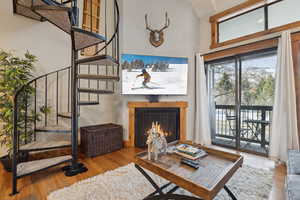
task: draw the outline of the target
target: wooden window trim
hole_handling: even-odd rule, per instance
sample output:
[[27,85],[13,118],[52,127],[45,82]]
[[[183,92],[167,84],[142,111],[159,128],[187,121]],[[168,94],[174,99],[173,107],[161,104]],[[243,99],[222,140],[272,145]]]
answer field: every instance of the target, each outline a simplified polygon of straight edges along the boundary
[[219,20],[220,19],[224,17],[238,12],[248,8],[254,6],[263,2],[265,2],[265,0],[249,0],[245,2],[233,7],[221,12],[214,15],[210,17],[210,22],[218,22]]
[[248,0],[248,1],[231,8],[215,15],[211,16],[209,20],[211,24],[211,42],[210,49],[218,48],[221,47],[229,45],[248,40],[268,35],[269,34],[295,28],[300,27],[300,21],[295,22],[284,25],[270,29],[255,33],[244,36],[230,40],[223,42],[219,43],[218,40],[218,36],[219,32],[218,27],[218,21],[222,18],[226,16],[230,15],[254,6],[265,2],[265,0]]
[[[222,50],[210,53],[203,55],[205,63],[206,62],[223,58],[237,55],[251,52],[259,50],[268,49],[268,48],[277,47],[278,45],[278,38],[272,38],[274,39],[269,39],[252,43],[235,47]],[[299,41],[300,41],[300,33],[293,33],[291,37],[292,37],[292,42]]]
[[[90,29],[91,31],[90,26],[83,24],[83,29],[88,30],[90,31]],[[97,33],[99,30],[95,28],[93,28],[92,31],[93,32]]]
[[[295,83],[296,100],[297,118],[297,123],[299,128],[300,126],[300,67],[299,69],[300,64],[300,34],[297,35],[299,35],[297,38],[296,36],[292,38],[292,47],[293,57],[294,71],[295,77],[294,75]],[[300,129],[298,129],[298,130],[299,140],[300,138]]]
[[[91,31],[95,33],[99,33],[100,31],[100,24],[101,0],[84,0],[83,9],[83,15],[82,28],[85,30]],[[93,56],[98,50],[98,45],[96,45],[85,49],[81,51],[81,55],[84,56]]]
[[205,62],[223,58],[233,56],[240,54],[248,53],[253,51],[265,49],[275,47],[278,45],[278,39],[268,39],[270,40],[261,41],[250,44],[243,45],[238,47],[235,47],[224,50],[222,50],[204,55],[203,57],[204,57]]
[[100,19],[100,16],[93,14],[91,15],[90,12],[89,12],[85,10],[82,12],[86,15],[91,16],[98,19]]
[[96,6],[100,7],[100,5],[101,3],[96,2],[92,1],[92,4]]

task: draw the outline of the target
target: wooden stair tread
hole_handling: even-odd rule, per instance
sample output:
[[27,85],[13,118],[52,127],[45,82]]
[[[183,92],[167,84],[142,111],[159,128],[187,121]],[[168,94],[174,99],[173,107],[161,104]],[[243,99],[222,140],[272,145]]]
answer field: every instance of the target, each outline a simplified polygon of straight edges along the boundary
[[[20,5],[24,6],[28,8],[31,8],[32,6],[41,5],[48,5],[47,3],[42,0],[36,0],[32,2],[32,0],[17,0],[16,3]],[[33,3],[35,4],[32,4]]]
[[57,126],[48,126],[46,127],[37,127],[35,130],[35,131],[40,132],[62,132],[66,133],[71,132],[71,129],[67,127]]
[[70,112],[62,112],[57,114],[59,115],[57,116],[64,118],[71,118],[72,113]]
[[[72,117],[72,113],[70,112],[60,112],[62,113],[58,113],[58,115],[59,117],[71,119]],[[78,118],[80,116],[78,113]]]
[[[31,9],[33,5],[32,4],[32,0],[16,0],[14,8],[15,8],[14,12],[17,14],[30,18],[35,20],[42,21],[43,19],[42,17]],[[34,3],[34,5],[48,5],[42,0],[35,0]]]
[[48,21],[67,33],[71,33],[71,29],[70,12],[70,8],[65,7],[61,6],[45,5],[41,5],[39,6],[35,6],[34,5],[33,10]]
[[55,5],[34,5],[33,8],[33,10],[48,10],[61,11],[65,11],[69,12],[71,9],[67,7],[63,6]]
[[68,162],[72,160],[72,156],[68,155],[66,156],[62,156],[53,158],[37,160],[34,161],[24,162],[17,165],[17,177],[20,177],[25,176],[31,174],[35,172],[38,172],[47,168],[56,166],[63,163]]
[[26,7],[22,5],[16,4],[15,9],[15,13],[19,15],[23,15],[22,16],[30,18],[38,21],[42,21],[42,17],[34,12],[29,8]]
[[78,77],[79,79],[83,79],[98,80],[104,80],[119,81],[120,79],[120,78],[116,76],[111,76],[101,75],[85,74],[79,74]]
[[71,145],[71,142],[69,141],[49,141],[45,142],[35,141],[36,142],[29,143],[20,147],[20,150],[23,151],[38,151],[51,149],[67,147]]
[[119,64],[119,62],[117,60],[110,56],[106,55],[97,55],[99,56],[94,56],[86,58],[83,58],[76,61],[77,64],[84,65],[105,65],[114,66]]
[[93,46],[106,41],[106,39],[105,37],[95,33],[81,29],[76,27],[72,27],[73,32],[74,31],[75,49],[77,50],[81,50],[88,47]]
[[80,101],[79,104],[81,106],[97,105],[101,104],[97,101]]
[[27,0],[22,0],[23,5],[28,5],[28,8],[22,5],[16,4],[20,6],[15,9],[21,9],[20,14],[27,16],[34,19],[39,20],[45,19],[67,33],[71,34],[71,30],[74,30],[75,49],[80,50],[106,41],[106,38],[104,36],[76,27],[72,27],[72,13],[70,8],[57,4],[50,0],[37,0],[38,3],[33,4]]
[[60,0],[41,0],[44,2],[48,4],[49,5],[64,5],[60,2],[58,1]]
[[114,92],[110,90],[93,89],[89,88],[80,88],[77,90],[81,93],[87,93],[102,94],[113,94]]

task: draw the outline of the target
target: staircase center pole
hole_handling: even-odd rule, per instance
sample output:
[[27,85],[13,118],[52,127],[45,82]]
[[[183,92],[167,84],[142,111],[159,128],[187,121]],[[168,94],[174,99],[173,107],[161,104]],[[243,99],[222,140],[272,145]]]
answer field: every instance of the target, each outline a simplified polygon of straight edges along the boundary
[[71,124],[72,136],[72,158],[73,156],[72,163],[72,168],[76,168],[77,167],[78,155],[78,136],[77,138],[78,132],[78,91],[77,72],[78,70],[75,61],[78,57],[78,53],[75,49],[74,38],[74,33],[72,30],[71,37],[72,41],[72,45],[71,74],[71,103],[72,101],[71,106],[72,120]]
[[[62,168],[67,171],[65,171],[65,175],[68,176],[74,176],[80,173],[86,172],[88,170],[87,169],[82,163],[78,163],[78,97],[79,99],[78,92],[78,64],[76,64],[76,60],[78,59],[78,52],[75,47],[75,38],[74,34],[75,34],[73,30],[71,30],[72,53],[71,60],[71,113],[72,119],[71,123],[72,145],[72,161],[71,166]],[[76,0],[73,0],[72,3],[73,16],[74,16],[72,23],[73,26],[78,26],[78,11],[77,4]]]

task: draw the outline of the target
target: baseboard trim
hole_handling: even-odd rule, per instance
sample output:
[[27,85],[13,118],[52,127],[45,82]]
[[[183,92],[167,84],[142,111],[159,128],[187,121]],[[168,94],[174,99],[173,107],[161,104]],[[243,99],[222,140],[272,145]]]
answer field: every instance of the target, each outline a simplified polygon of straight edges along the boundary
[[132,146],[129,140],[124,140],[123,143],[124,147],[129,148],[127,147],[132,147]]

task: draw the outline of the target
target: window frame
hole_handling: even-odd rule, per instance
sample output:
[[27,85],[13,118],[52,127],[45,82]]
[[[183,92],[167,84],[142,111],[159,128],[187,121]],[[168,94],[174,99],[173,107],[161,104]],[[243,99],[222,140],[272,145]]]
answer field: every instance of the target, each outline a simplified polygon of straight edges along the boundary
[[[269,28],[268,11],[270,6],[281,2],[285,0],[279,0],[268,3],[265,3],[265,0],[249,0],[246,2],[229,9],[210,17],[211,29],[211,49],[220,47],[231,44],[251,39],[273,33],[297,27],[300,27],[300,20],[295,22],[272,28]],[[264,30],[239,37],[221,42],[219,41],[220,37],[220,31],[219,33],[220,24],[227,21],[234,19],[259,9],[264,8]],[[226,18],[226,16],[231,16],[229,15],[233,15],[233,16]],[[243,10],[247,10],[244,13]],[[221,20],[225,17],[226,19]]]
[[[85,30],[90,31],[95,33],[99,33],[100,31],[100,25],[101,5],[101,0],[84,0],[83,3],[82,25],[82,28]],[[82,56],[93,56],[98,50],[98,45],[93,45],[95,46],[92,46],[82,50],[81,53]],[[96,13],[93,12],[94,10],[93,6],[97,7],[96,8]],[[96,21],[96,25],[94,25],[94,20]],[[88,19],[89,17],[89,21]]]
[[[219,43],[223,43],[221,42],[220,41],[220,24],[242,16],[255,11],[259,9],[264,8],[264,28],[263,32],[264,31],[268,30],[268,16],[267,18],[268,13],[268,9],[266,5],[262,5],[264,6],[260,6],[246,11],[237,15],[235,15],[233,16],[217,22],[218,30],[217,42]],[[227,41],[222,41],[224,42],[231,41],[229,40],[225,40]],[[249,33],[248,35],[250,35]],[[242,35],[241,37],[243,37]]]

